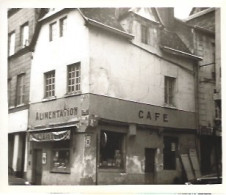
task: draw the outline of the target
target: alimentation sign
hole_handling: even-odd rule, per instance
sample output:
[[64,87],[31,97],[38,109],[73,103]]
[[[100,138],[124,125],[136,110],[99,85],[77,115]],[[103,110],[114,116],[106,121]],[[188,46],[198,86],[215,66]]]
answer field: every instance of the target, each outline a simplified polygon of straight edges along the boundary
[[82,101],[80,96],[72,96],[74,97],[61,98],[51,101],[35,103],[30,105],[29,122],[29,127],[31,130],[34,129],[44,128],[52,125],[56,125],[66,123],[77,122],[80,120],[81,116],[81,110],[84,109],[84,110],[88,109],[88,103],[87,98],[83,98]]

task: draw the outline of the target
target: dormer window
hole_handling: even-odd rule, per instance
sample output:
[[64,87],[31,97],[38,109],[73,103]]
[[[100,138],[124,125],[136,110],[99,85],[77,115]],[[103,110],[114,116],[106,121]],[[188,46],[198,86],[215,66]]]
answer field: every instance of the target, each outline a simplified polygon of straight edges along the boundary
[[29,28],[28,23],[25,23],[25,24],[21,26],[21,43],[22,47],[28,46],[29,36]]
[[145,44],[148,44],[148,27],[144,25],[141,25],[141,42]]
[[48,33],[50,33],[49,36],[50,41],[52,41],[56,39],[57,35],[57,23],[55,22],[53,23],[51,23],[49,27],[50,32]]

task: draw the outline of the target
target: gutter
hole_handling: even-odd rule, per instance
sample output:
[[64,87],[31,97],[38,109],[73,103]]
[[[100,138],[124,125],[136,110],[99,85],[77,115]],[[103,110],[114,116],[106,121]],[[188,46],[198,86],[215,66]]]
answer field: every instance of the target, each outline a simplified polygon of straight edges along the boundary
[[199,61],[204,59],[200,57],[195,55],[191,54],[181,51],[175,49],[165,46],[160,46],[160,48],[167,52],[171,53],[172,54],[178,55],[182,55],[182,56],[191,58],[195,60],[198,60]]
[[186,19],[183,21],[187,22],[193,19],[206,14],[210,12],[215,11],[215,8],[213,7],[208,9],[207,9],[199,12],[190,16]]

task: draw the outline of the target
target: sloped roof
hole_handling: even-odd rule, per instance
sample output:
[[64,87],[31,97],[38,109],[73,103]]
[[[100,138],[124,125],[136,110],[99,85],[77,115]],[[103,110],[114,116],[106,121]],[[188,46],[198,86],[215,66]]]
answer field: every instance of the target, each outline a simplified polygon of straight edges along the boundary
[[177,34],[174,32],[168,31],[164,29],[160,31],[160,45],[163,46],[164,46],[177,50],[190,54],[191,54],[190,50],[187,47]]
[[84,15],[84,16],[88,18],[96,21],[106,25],[117,29],[125,32],[123,28],[121,26],[115,14],[115,12],[116,8],[80,8],[80,9]]

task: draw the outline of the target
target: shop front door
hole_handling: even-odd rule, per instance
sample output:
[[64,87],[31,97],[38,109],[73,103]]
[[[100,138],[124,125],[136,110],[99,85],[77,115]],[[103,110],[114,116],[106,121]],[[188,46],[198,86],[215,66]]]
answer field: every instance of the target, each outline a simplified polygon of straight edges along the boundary
[[154,148],[145,148],[145,184],[154,184],[155,170],[155,159],[156,149]]
[[33,178],[32,179],[34,185],[41,185],[42,173],[42,150],[40,149],[35,149],[33,152],[33,159],[32,174]]

